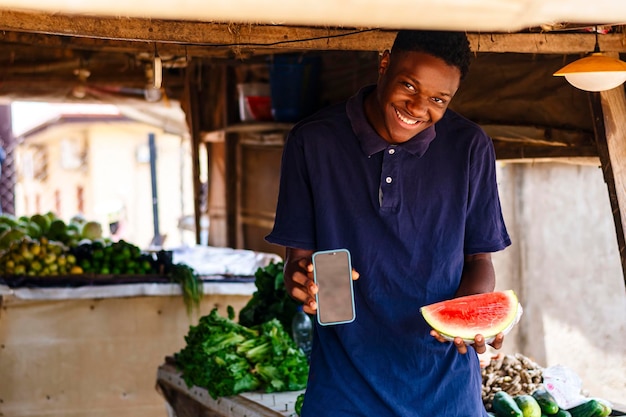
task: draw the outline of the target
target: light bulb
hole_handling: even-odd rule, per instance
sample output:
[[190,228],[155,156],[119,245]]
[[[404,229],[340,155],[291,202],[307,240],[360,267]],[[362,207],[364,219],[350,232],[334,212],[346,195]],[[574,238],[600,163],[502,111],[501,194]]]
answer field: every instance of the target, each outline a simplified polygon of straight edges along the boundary
[[146,101],[151,102],[156,102],[160,101],[162,97],[162,93],[160,88],[157,88],[150,84],[145,87],[144,92],[144,97]]

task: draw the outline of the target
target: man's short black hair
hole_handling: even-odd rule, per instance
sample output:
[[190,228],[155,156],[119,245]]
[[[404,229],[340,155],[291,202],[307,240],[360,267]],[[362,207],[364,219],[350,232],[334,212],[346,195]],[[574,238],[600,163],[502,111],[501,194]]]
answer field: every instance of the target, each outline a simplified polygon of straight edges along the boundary
[[448,64],[459,68],[463,80],[469,69],[471,53],[468,39],[465,33],[461,32],[449,31],[407,30],[400,30],[397,34],[391,52],[398,51],[414,51],[427,53],[443,60]]

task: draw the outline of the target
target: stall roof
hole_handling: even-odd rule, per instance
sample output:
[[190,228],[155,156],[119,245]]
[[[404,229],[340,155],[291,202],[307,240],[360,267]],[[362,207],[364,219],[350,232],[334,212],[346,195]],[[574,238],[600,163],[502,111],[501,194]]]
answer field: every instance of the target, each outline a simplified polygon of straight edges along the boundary
[[584,0],[446,0],[431,1],[425,0],[354,0],[348,1],[326,0],[304,0],[289,2],[282,0],[241,0],[219,1],[191,0],[175,1],[136,0],[132,1],[118,0],[79,2],[68,0],[64,1],[34,0],[1,0],[0,8],[51,13],[178,20],[183,21],[226,22],[243,22],[286,25],[354,27],[383,27],[392,29],[413,27],[475,31],[518,31],[530,27],[566,22],[573,23],[618,23],[626,21],[626,2],[611,0],[588,1]]
[[598,156],[594,144],[593,120],[586,95],[551,74],[563,65],[593,50],[597,29],[603,33],[596,38],[602,51],[614,54],[626,53],[626,37],[621,22],[626,22],[626,2],[602,0],[591,3],[579,0],[544,1],[532,0],[449,0],[432,2],[408,0],[303,1],[287,3],[281,1],[235,0],[224,2],[192,0],[172,2],[137,0],[130,2],[117,0],[88,2],[33,0],[0,0],[0,100],[88,101],[136,104],[146,101],[144,94],[151,79],[155,55],[161,59],[164,69],[164,91],[170,100],[180,100],[185,90],[185,69],[193,60],[215,65],[235,65],[283,52],[364,51],[379,52],[390,47],[396,30],[401,27],[467,30],[475,57],[470,76],[453,102],[454,108],[483,125],[497,142],[499,155],[507,157],[572,156]]

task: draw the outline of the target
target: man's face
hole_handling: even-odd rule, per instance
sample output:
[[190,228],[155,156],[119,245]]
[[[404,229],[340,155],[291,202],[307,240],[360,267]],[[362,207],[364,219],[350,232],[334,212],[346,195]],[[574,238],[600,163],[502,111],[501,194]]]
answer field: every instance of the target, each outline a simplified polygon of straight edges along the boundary
[[392,56],[385,51],[379,66],[379,77],[376,92],[375,101],[371,100],[366,111],[375,130],[388,142],[396,144],[406,142],[414,136],[439,121],[443,116],[460,83],[460,70],[456,67],[448,65],[441,59],[422,52],[397,52]]

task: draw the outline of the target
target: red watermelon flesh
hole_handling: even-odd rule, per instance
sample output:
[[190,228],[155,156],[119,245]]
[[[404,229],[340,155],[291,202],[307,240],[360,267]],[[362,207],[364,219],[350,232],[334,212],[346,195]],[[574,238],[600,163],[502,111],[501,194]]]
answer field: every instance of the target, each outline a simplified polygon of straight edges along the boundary
[[476,334],[481,334],[489,344],[498,333],[508,333],[519,320],[522,310],[517,297],[513,290],[486,293],[460,297],[424,306],[420,310],[427,323],[444,337],[451,340],[455,337],[460,337],[469,343],[473,342]]

